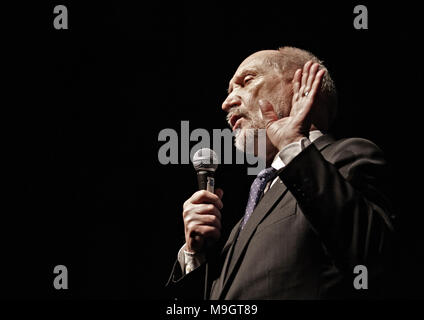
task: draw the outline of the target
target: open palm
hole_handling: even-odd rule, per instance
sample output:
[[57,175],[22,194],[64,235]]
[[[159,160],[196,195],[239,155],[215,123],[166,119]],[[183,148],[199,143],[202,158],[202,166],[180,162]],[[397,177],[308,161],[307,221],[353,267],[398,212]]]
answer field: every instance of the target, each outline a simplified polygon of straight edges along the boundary
[[303,68],[296,71],[293,80],[293,90],[292,107],[289,116],[279,119],[273,107],[268,101],[262,100],[259,102],[263,118],[267,121],[266,130],[267,128],[267,135],[273,145],[279,150],[291,143],[297,141],[303,137],[307,137],[311,124],[311,112],[316,96],[321,84],[322,79],[326,71],[323,69],[319,70],[319,64],[308,61]]

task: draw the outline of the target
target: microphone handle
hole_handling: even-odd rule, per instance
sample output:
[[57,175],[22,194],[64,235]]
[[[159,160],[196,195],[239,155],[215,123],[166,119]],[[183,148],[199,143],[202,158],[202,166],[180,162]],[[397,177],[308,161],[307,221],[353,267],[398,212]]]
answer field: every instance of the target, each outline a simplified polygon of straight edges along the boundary
[[198,184],[199,190],[206,190],[211,192],[214,193],[214,187],[215,183],[214,176],[214,172],[210,171],[202,170],[197,172]]
[[[214,193],[214,187],[215,183],[214,176],[214,172],[212,171],[201,170],[197,172],[198,184],[199,190],[206,190]],[[207,262],[205,267],[204,290],[204,299],[208,301],[210,293],[209,272],[209,263]],[[206,261],[209,261],[211,243],[206,239],[205,253],[206,257]]]

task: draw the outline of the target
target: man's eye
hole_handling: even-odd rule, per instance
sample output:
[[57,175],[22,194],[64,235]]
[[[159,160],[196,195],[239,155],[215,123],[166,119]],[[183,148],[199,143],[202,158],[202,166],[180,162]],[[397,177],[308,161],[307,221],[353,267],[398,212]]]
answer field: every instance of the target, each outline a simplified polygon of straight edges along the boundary
[[244,78],[244,84],[248,83],[251,79],[252,81],[254,77],[251,75],[247,76]]

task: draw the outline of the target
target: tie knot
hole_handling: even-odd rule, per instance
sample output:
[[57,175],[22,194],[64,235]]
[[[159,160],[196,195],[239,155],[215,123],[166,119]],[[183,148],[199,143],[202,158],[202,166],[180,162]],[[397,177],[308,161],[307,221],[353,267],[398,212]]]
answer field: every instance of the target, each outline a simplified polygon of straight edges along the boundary
[[262,180],[268,181],[268,180],[272,179],[273,176],[275,176],[276,171],[277,170],[272,167],[271,167],[261,170],[257,176],[257,178],[261,179]]

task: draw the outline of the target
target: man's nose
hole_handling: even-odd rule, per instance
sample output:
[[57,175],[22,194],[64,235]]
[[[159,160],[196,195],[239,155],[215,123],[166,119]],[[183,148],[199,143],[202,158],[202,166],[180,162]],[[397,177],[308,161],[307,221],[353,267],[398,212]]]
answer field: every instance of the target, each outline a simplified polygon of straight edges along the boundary
[[222,109],[227,112],[233,107],[237,107],[241,105],[241,100],[239,96],[233,95],[229,95],[226,99],[222,104]]

